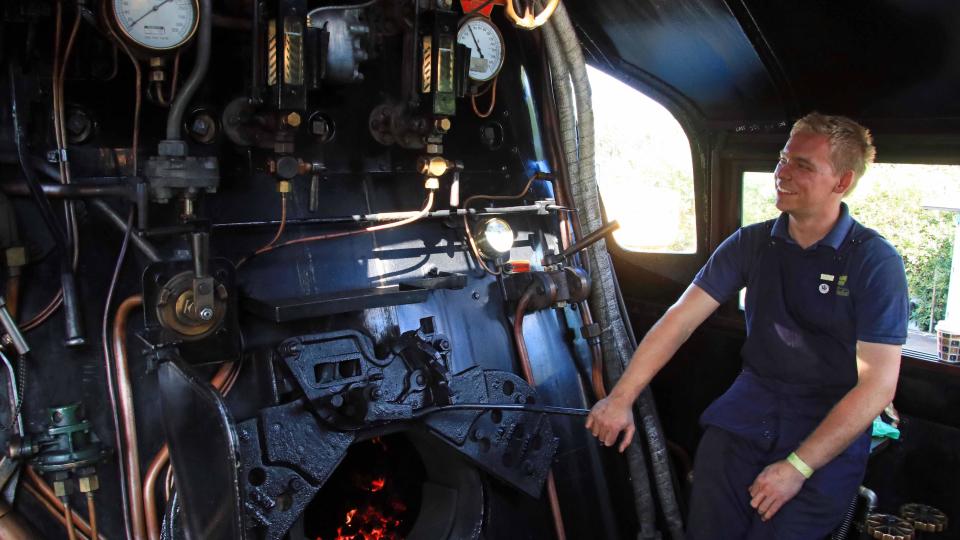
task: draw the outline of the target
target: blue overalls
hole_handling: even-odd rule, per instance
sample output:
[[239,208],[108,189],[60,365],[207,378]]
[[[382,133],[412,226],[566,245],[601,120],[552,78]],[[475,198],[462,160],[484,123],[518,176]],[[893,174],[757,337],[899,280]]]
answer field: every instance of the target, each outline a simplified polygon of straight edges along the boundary
[[[747,338],[742,353],[745,367],[732,386],[705,411],[700,422],[707,428],[696,454],[688,539],[822,539],[836,527],[862,480],[869,451],[869,431],[865,432],[839,456],[813,474],[793,499],[784,505],[770,521],[765,523],[751,506],[748,489],[763,468],[788,456],[819,424],[830,410],[857,382],[856,355],[857,319],[849,285],[850,259],[865,244],[878,234],[851,220],[844,205],[841,223],[849,228],[838,250],[823,244],[804,250],[787,238],[785,216],[753,227],[734,240],[737,257],[750,257],[743,270],[747,288]],[[736,273],[736,258],[728,253],[715,254],[693,282],[719,300],[730,291],[720,291],[714,283],[721,282],[710,274]],[[903,301],[896,299],[894,312],[903,312],[903,336],[906,330],[905,279],[903,283]],[[739,251],[756,250],[748,255]]]

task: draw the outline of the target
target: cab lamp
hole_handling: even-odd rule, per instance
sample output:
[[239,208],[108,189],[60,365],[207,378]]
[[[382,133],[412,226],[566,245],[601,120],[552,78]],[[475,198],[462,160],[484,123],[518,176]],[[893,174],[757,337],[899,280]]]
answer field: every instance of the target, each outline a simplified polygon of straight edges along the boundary
[[498,218],[492,218],[482,222],[478,228],[478,232],[476,242],[481,255],[485,258],[492,260],[499,259],[508,254],[514,243],[514,235],[511,227],[505,220]]

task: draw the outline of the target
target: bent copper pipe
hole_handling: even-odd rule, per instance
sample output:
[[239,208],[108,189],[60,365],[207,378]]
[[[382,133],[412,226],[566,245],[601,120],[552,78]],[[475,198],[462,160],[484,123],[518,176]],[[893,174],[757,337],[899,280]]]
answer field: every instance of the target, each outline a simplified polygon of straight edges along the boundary
[[[514,323],[514,336],[523,374],[527,382],[532,388],[535,384],[528,352],[523,334],[523,320],[527,307],[535,292],[535,287],[531,286],[524,293],[518,303]],[[548,473],[546,486],[557,540],[566,540],[564,525],[552,468]]]
[[[63,506],[55,494],[53,490],[42,477],[40,477],[32,467],[25,467],[27,482],[23,484],[25,489],[33,495],[62,525],[66,525]],[[72,518],[77,528],[81,533],[89,538],[92,538],[90,525],[77,512],[72,512]],[[98,536],[98,540],[105,540],[102,536]]]
[[137,432],[136,428],[134,404],[128,367],[126,347],[126,328],[130,313],[142,305],[143,299],[141,295],[133,295],[124,300],[117,309],[113,325],[113,350],[118,399],[118,404],[126,450],[122,457],[127,473],[128,494],[132,526],[135,538],[146,538],[146,533],[142,495]]
[[[143,498],[148,540],[160,540],[160,525],[157,513],[156,484],[161,472],[169,461],[169,444],[164,444],[154,457],[147,470],[143,485]],[[211,385],[219,391],[223,392],[228,383],[231,369],[235,363],[226,361],[218,370],[211,381]]]

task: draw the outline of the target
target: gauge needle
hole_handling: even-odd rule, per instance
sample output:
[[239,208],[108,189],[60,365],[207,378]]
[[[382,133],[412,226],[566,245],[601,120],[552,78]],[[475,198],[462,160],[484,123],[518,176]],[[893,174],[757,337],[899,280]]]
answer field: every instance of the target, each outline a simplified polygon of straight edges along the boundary
[[130,27],[133,27],[146,17],[152,13],[158,11],[159,8],[172,0],[164,0],[156,5],[151,9],[130,24]]
[[480,58],[484,58],[484,56],[481,49],[477,39],[473,32],[472,27],[468,25],[467,27],[470,34],[476,46],[477,53],[479,54]]

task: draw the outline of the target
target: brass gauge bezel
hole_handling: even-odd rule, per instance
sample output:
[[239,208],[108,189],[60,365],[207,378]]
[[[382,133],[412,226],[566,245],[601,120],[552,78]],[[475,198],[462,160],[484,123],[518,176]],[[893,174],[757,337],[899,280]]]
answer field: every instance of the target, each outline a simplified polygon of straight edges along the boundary
[[500,60],[499,64],[490,77],[483,79],[476,78],[470,73],[469,80],[475,84],[481,84],[488,83],[496,78],[502,69],[506,64],[506,43],[502,33],[496,24],[490,18],[480,15],[473,15],[462,20],[459,25],[457,31],[457,41],[459,44],[460,34],[472,22],[478,21],[482,22],[493,29],[499,41],[500,49]]
[[108,0],[111,14],[110,22],[116,29],[120,38],[124,40],[129,44],[143,51],[158,53],[164,53],[174,51],[189,44],[196,34],[198,30],[200,21],[201,13],[199,5],[199,0],[191,0],[190,4],[195,14],[192,26],[186,37],[176,44],[166,47],[157,47],[144,44],[139,41],[131,35],[120,19],[117,10],[118,8],[117,3],[123,0]]

